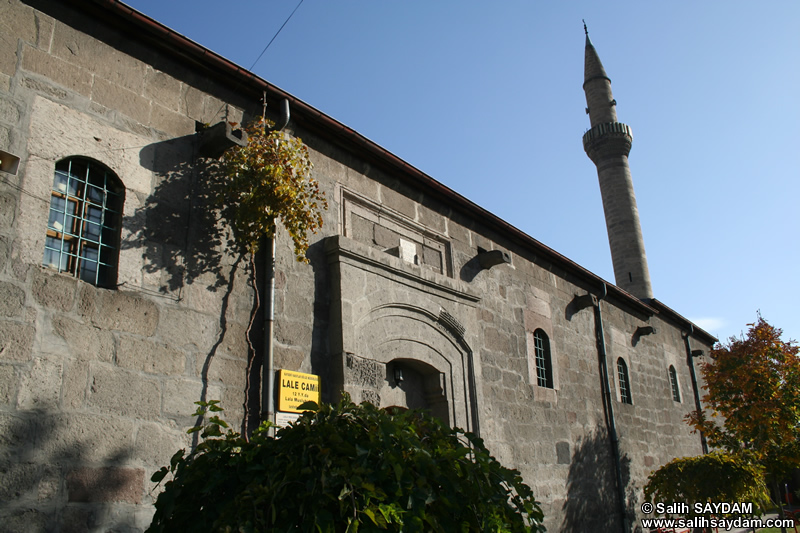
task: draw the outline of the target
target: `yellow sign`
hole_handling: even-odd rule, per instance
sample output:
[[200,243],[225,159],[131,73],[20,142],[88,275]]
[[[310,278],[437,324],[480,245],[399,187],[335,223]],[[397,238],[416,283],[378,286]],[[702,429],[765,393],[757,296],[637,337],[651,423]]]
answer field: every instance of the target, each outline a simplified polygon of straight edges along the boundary
[[305,402],[312,401],[318,403],[320,402],[320,379],[317,375],[295,372],[281,369],[279,370],[278,407],[278,411],[299,413],[302,412],[298,407]]

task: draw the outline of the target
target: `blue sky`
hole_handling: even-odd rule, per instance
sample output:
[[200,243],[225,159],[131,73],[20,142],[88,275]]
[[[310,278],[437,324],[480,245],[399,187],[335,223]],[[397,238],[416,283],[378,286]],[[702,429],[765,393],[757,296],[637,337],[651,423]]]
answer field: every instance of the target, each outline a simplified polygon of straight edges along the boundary
[[[612,83],[619,120],[633,127],[634,141],[630,161],[655,297],[724,340],[743,331],[759,312],[789,338],[800,339],[800,280],[800,225],[797,214],[800,191],[800,1],[588,1],[500,0],[494,3],[463,0],[306,0],[252,71],[350,127],[549,246],[609,281],[614,280],[595,167],[582,151],[581,137],[589,124],[582,87],[584,49],[583,18]],[[223,5],[217,0],[128,0],[129,5],[248,69],[297,4],[299,0],[234,0]]]

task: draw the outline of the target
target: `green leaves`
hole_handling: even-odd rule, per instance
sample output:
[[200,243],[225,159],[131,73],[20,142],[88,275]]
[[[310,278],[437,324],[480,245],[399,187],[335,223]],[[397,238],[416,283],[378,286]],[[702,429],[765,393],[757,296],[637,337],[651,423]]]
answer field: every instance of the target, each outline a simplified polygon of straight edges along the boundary
[[769,500],[763,477],[763,468],[750,462],[745,454],[728,454],[717,450],[709,454],[693,457],[678,458],[663,466],[650,476],[644,490],[646,500],[652,502],[683,502],[690,506],[689,512],[676,513],[682,516],[694,516],[693,504],[712,502],[753,502],[756,509],[764,509]]
[[[188,457],[177,453],[169,470],[175,474],[156,502],[157,511],[149,531],[289,531],[296,532],[454,531],[543,532],[541,508],[516,471],[500,466],[476,436],[450,428],[425,413],[410,411],[392,415],[369,404],[355,405],[347,399],[338,404],[315,406],[272,438],[260,427],[248,442],[235,432],[206,438]],[[206,426],[224,427],[211,417]]]
[[278,131],[264,131],[262,119],[245,128],[248,135],[248,145],[233,147],[224,153],[220,167],[221,171],[215,178],[214,188],[222,218],[233,228],[236,237],[251,253],[255,253],[264,237],[273,237],[277,222],[284,226],[293,240],[296,260],[306,262],[305,253],[308,247],[308,232],[315,233],[322,227],[323,220],[320,212],[328,207],[327,201],[316,180],[311,177],[312,165],[307,148],[301,140]]

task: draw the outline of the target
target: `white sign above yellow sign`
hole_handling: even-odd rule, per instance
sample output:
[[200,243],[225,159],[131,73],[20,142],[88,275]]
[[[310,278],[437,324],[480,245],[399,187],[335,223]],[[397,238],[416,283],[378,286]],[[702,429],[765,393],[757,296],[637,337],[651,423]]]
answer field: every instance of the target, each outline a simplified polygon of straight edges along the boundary
[[306,402],[312,401],[318,403],[320,402],[320,378],[316,375],[284,370],[279,370],[278,411],[299,413],[302,412],[298,407]]

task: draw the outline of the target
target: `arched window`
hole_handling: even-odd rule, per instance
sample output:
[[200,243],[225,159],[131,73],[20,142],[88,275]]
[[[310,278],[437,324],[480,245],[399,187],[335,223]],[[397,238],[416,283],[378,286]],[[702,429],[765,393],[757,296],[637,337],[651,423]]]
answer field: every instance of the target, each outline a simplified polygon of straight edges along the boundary
[[669,370],[669,376],[671,385],[672,393],[673,400],[677,402],[681,402],[681,400],[678,382],[676,371],[674,366],[670,365]]
[[542,329],[536,329],[533,334],[535,357],[537,376],[537,382],[538,386],[548,388],[554,388],[554,384],[550,346],[548,337]]
[[618,376],[620,399],[622,403],[632,404],[632,398],[630,388],[630,384],[627,366],[623,358],[618,358],[617,363]]
[[100,163],[82,157],[73,157],[56,162],[49,213],[43,262],[44,266],[54,268],[97,286],[110,288],[116,286],[121,222],[124,199],[124,188],[116,175]]

